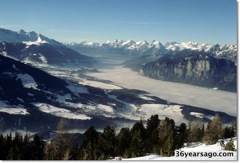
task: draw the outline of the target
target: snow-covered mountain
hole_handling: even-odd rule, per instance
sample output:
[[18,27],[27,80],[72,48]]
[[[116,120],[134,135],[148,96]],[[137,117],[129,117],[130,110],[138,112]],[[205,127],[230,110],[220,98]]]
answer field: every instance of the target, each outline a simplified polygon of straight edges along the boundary
[[165,47],[169,52],[174,54],[181,51],[187,51],[185,50],[201,52],[209,54],[217,58],[223,58],[231,60],[235,62],[236,64],[237,60],[237,45],[231,45],[227,44],[223,45],[216,44],[214,45],[208,44],[204,44],[189,42],[180,42],[182,43],[174,42],[169,42],[165,44]]
[[87,49],[90,50],[98,50],[100,53],[103,49],[105,53],[106,52],[108,51],[113,52],[113,50],[117,51],[121,50],[121,52],[123,52],[128,55],[134,55],[138,56],[145,55],[154,55],[156,56],[164,54],[175,54],[182,51],[187,52],[188,50],[189,54],[192,51],[206,53],[214,57],[228,59],[234,61],[236,64],[237,58],[237,45],[227,45],[229,44],[222,45],[218,45],[204,44],[189,42],[180,42],[182,43],[174,42],[168,42],[164,45],[162,45],[159,41],[155,40],[153,40],[151,44],[144,40],[137,42],[136,42],[132,40],[117,40],[117,39],[112,41],[108,40],[107,42],[103,43],[97,43],[89,42],[85,41],[80,43],[63,43],[67,46],[81,53],[81,52],[88,53]]
[[147,119],[153,114],[157,114],[184,121],[196,119],[200,119],[207,122],[217,114],[222,118],[225,123],[230,123],[237,118],[222,112],[176,103],[172,103],[158,97],[152,96],[143,91],[127,89],[111,83],[94,79],[88,79],[85,77],[81,77],[80,69],[71,69],[62,67],[52,68],[52,71],[48,70],[52,75],[33,67],[7,57],[0,55],[0,130],[3,131],[8,129],[12,130],[17,129],[36,132],[54,130],[60,118],[65,118],[69,126],[66,127],[69,129],[77,129],[81,125],[81,129],[85,129],[89,126],[94,125],[97,129],[117,122],[120,127],[123,124],[129,123],[137,121],[141,118]]
[[49,39],[49,38],[44,36],[39,33],[33,32],[35,31],[27,32],[26,32],[22,29],[19,31],[18,32],[9,30],[7,29],[0,28],[0,42],[15,43],[25,43],[29,45],[33,44],[38,45],[45,43],[48,43],[52,45],[61,45],[61,44],[53,39]]
[[82,55],[75,51],[69,48],[54,40],[35,32],[25,32],[23,29],[17,32],[5,29],[0,29],[0,55],[2,55],[10,57],[26,63],[29,63],[34,65],[39,64],[66,64],[70,62],[73,63],[77,63],[85,65],[92,64],[90,63],[94,61],[89,57]]
[[63,43],[68,47],[81,53],[90,56],[97,56],[95,55],[102,56],[113,57],[117,54],[122,56],[125,60],[122,64],[127,67],[133,69],[131,70],[139,71],[143,65],[149,62],[152,62],[158,59],[163,55],[167,54],[168,55],[177,55],[181,54],[188,55],[199,53],[211,56],[217,59],[224,59],[232,61],[237,65],[237,45],[229,45],[227,44],[223,45],[199,44],[201,43],[184,42],[180,43],[176,42],[169,42],[164,45],[158,41],[154,40],[150,43],[144,40],[136,42],[132,40],[115,40],[111,41],[109,40],[104,43],[99,43],[89,42],[85,41],[80,43]]
[[[56,41],[34,32],[26,32],[22,30],[18,32],[2,29],[0,29],[0,130],[11,129],[19,129],[37,131],[42,131],[51,130],[55,127],[61,117],[67,119],[70,125],[69,128],[74,129],[80,126],[85,128],[92,124],[98,128],[117,122],[118,124],[136,121],[141,117],[147,119],[154,113],[163,116],[180,119],[185,121],[199,118],[204,121],[208,121],[217,113],[227,124],[237,118],[223,112],[213,111],[207,108],[202,108],[179,103],[172,103],[158,97],[152,96],[146,92],[139,90],[126,89],[107,81],[99,80],[93,77],[87,76],[83,72],[90,71],[97,71],[96,69],[87,67],[92,63],[96,63],[91,58],[82,54],[95,53],[100,59],[103,58],[105,53],[111,54],[104,58],[111,57],[116,60],[112,54],[116,53],[120,54],[124,57],[129,56],[133,56],[146,57],[140,59],[146,61],[150,61],[157,58],[161,55],[167,53],[166,49],[159,41],[154,41],[150,44],[145,41],[134,42],[133,40],[123,41],[119,40],[111,41],[101,44],[90,42],[82,42],[81,44],[71,43],[64,45]],[[74,50],[82,52],[81,54]],[[23,63],[29,63],[31,66]]]
[[100,52],[111,53],[122,53],[122,55],[134,55],[138,56],[143,55],[157,55],[155,56],[168,53],[167,52],[165,48],[160,42],[155,40],[150,44],[146,41],[144,40],[137,42],[136,42],[132,40],[117,40],[117,39],[112,41],[108,40],[108,41],[104,43],[100,43],[86,42],[86,41],[79,43],[63,43],[67,46],[81,53],[85,53],[86,54],[90,53],[90,55],[93,50]]

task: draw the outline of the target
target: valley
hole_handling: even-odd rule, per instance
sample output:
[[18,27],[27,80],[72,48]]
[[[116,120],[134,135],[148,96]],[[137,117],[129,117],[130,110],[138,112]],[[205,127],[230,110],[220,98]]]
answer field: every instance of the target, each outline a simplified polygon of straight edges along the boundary
[[[6,132],[16,131],[39,132],[48,132],[55,131],[57,124],[61,118],[65,118],[67,125],[65,130],[77,132],[82,132],[92,125],[100,131],[107,125],[114,125],[117,131],[123,127],[128,127],[137,121],[141,120],[145,123],[150,116],[156,114],[162,119],[166,117],[172,118],[177,124],[184,123],[188,124],[189,120],[200,120],[204,122],[209,122],[217,113],[221,117],[224,123],[229,124],[236,119],[237,107],[237,93],[219,90],[215,87],[203,87],[180,83],[153,79],[146,76],[141,75],[139,70],[132,68],[142,66],[146,63],[160,58],[164,55],[176,55],[172,50],[174,46],[180,46],[188,49],[187,53],[193,53],[192,56],[201,52],[191,51],[192,45],[204,48],[206,46],[188,43],[187,45],[183,43],[175,45],[176,43],[171,44],[171,51],[168,51],[169,44],[164,47],[159,41],[153,41],[150,45],[145,41],[136,42],[132,41],[123,41],[117,40],[103,44],[86,43],[83,45],[79,44],[67,45],[48,38],[40,34],[33,32],[28,33],[24,31],[16,32],[0,29],[0,69],[1,73],[0,78],[0,131]],[[231,46],[220,46],[216,54],[222,53],[221,49],[225,48],[230,56],[235,56],[235,47]],[[228,61],[232,66],[229,67],[230,75],[235,73],[235,66],[232,61]],[[205,71],[205,76],[212,75],[200,67],[193,70],[201,71]],[[229,84],[233,89],[236,83],[233,82]],[[210,51],[214,48],[209,45],[207,49]],[[183,64],[178,71],[187,67]],[[216,62],[219,61],[212,59],[211,64]],[[227,74],[222,73],[219,77],[223,77]],[[184,56],[179,55],[181,59],[185,60]],[[217,73],[220,67],[215,67]],[[184,49],[179,53],[185,53]],[[165,54],[169,52],[173,54]],[[158,71],[157,68],[153,71]]]
[[[217,90],[212,88],[208,88],[179,83],[174,82],[170,82],[152,79],[144,76],[139,75],[139,73],[131,70],[120,65],[119,62],[121,59],[116,61],[114,58],[111,61],[109,58],[112,56],[109,56],[107,60],[101,60],[102,64],[98,64],[96,67],[99,72],[90,72],[86,74],[89,76],[94,77],[98,79],[105,80],[110,80],[115,84],[124,87],[128,89],[135,89],[142,90],[148,92],[152,95],[166,100],[170,102],[174,102],[189,105],[206,108],[216,111],[222,111],[233,116],[237,114],[237,94],[232,92]],[[110,67],[111,68],[106,68],[106,65],[115,63],[115,65]],[[101,65],[105,65],[102,68]]]

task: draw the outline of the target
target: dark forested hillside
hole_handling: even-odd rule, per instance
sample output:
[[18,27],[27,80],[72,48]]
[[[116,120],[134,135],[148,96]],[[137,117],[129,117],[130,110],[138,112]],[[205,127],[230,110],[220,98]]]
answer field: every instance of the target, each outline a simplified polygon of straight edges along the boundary
[[[222,121],[217,114],[205,127],[201,121],[190,121],[189,124],[181,123],[180,125],[176,125],[173,119],[166,118],[164,119],[159,119],[157,115],[152,115],[147,121],[146,127],[141,120],[135,123],[131,128],[127,127],[121,128],[117,134],[114,126],[106,126],[101,133],[97,131],[94,126],[90,126],[83,134],[80,138],[77,134],[71,134],[65,132],[66,121],[62,118],[57,125],[57,131],[51,140],[43,140],[43,138],[37,134],[32,136],[27,134],[23,135],[21,133],[9,134],[6,136],[0,135],[0,159],[3,160],[106,160],[117,156],[127,158],[143,156],[149,153],[155,153],[164,156],[173,156],[175,150],[183,147],[185,143],[204,142],[207,144],[215,144],[220,139],[230,138],[235,137],[237,133],[236,122],[233,122],[231,126],[223,126]],[[229,150],[236,150],[234,145],[228,144],[222,144],[223,147]],[[79,139],[81,139],[80,143],[79,145]]]

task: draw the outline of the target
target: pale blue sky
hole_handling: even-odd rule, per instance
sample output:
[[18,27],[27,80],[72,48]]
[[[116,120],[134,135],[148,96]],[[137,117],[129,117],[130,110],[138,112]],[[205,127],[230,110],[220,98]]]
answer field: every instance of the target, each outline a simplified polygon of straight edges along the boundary
[[149,42],[153,40],[157,40],[163,43],[171,41],[184,42],[189,41],[194,42],[216,44],[237,44],[237,4],[236,0],[0,0],[1,9],[0,10],[0,28],[5,28],[17,31],[23,29],[28,32],[35,31],[61,42],[79,42],[84,41],[105,42],[108,40],[120,39],[125,40],[131,39],[135,41],[145,40]]

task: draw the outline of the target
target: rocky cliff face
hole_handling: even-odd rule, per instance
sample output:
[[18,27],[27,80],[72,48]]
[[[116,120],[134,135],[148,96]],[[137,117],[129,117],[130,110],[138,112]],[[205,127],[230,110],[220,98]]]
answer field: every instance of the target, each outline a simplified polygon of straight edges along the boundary
[[236,79],[237,81],[236,73],[237,69],[235,64],[231,61],[224,59],[217,59],[213,57],[207,55],[197,54],[193,54],[191,55],[165,55],[153,62],[148,63],[143,66],[140,71],[140,74],[153,78],[163,80],[192,84],[201,86],[210,87],[216,87],[220,89],[232,91],[236,91]]

